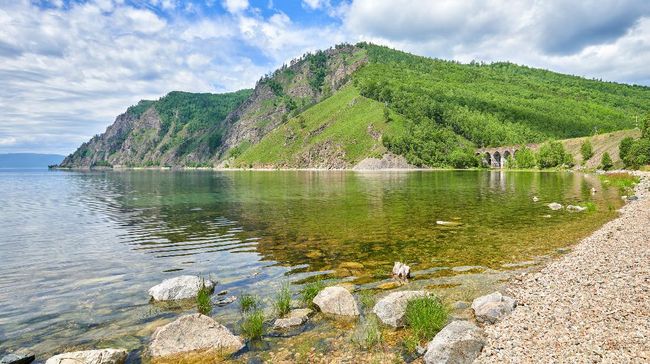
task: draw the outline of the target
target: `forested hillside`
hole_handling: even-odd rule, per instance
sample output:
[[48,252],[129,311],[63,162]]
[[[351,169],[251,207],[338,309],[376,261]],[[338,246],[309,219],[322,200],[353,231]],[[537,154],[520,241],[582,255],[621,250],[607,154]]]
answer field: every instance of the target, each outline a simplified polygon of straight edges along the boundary
[[351,168],[366,157],[378,157],[388,152],[404,156],[409,163],[420,166],[441,167],[445,166],[468,167],[479,165],[474,150],[479,147],[541,142],[550,139],[564,139],[633,128],[636,118],[650,111],[650,88],[592,80],[508,63],[468,64],[422,57],[366,43],[341,45],[304,56],[261,78],[254,89],[219,95],[173,92],[157,101],[143,101],[127,110],[103,135],[95,137],[63,162],[62,166],[178,166]]

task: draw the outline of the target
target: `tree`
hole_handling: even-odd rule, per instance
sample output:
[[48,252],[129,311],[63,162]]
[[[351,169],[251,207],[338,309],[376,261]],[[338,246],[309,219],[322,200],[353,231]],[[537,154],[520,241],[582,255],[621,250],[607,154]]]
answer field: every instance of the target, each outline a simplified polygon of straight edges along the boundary
[[537,162],[535,154],[530,148],[525,146],[520,149],[514,154],[514,168],[528,169],[537,167]]
[[640,126],[642,135],[641,136],[642,139],[650,138],[650,113],[648,113],[642,121]]
[[583,143],[581,147],[581,153],[583,158],[583,162],[585,162],[589,160],[593,155],[593,150],[592,145],[589,139],[586,139]]
[[648,139],[641,139],[634,142],[628,153],[625,157],[624,162],[626,167],[637,168],[644,165],[650,164],[650,138]]
[[602,156],[600,168],[604,170],[608,170],[612,169],[613,165],[613,161],[608,152],[605,152]]
[[631,137],[624,137],[626,138],[622,139],[619,145],[619,155],[621,160],[625,161],[626,157],[629,153],[634,143],[634,139]]
[[573,165],[573,158],[570,154],[565,151],[564,147],[561,142],[555,141],[549,141],[541,146],[538,154],[539,168],[544,168],[563,167],[561,166],[570,167]]

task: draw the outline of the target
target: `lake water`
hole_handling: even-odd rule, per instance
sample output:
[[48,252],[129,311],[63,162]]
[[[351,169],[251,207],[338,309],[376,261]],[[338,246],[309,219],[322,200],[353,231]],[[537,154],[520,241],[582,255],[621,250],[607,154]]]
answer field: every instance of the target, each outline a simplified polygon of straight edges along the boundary
[[[331,282],[350,281],[359,290],[370,289],[387,282],[394,260],[410,263],[417,279],[429,279],[429,284],[470,271],[504,271],[514,263],[538,259],[572,243],[615,216],[621,201],[616,190],[601,190],[597,176],[557,172],[442,171],[361,173],[351,172],[267,171],[157,171],[89,172],[0,170],[0,352],[26,347],[43,356],[69,349],[114,345],[136,350],[142,348],[154,328],[193,308],[150,305],[147,289],[164,279],[183,274],[210,276],[219,281],[216,291],[227,290],[231,296],[251,291],[263,298],[270,297],[283,282],[290,282],[294,291],[310,279],[323,278]],[[214,309],[211,315],[237,332],[237,303]],[[545,204],[555,201],[564,204],[593,204],[590,212],[551,211]],[[435,224],[439,220],[462,223],[452,227]],[[533,203],[532,196],[539,196],[541,202]],[[591,195],[592,186],[599,191]]]

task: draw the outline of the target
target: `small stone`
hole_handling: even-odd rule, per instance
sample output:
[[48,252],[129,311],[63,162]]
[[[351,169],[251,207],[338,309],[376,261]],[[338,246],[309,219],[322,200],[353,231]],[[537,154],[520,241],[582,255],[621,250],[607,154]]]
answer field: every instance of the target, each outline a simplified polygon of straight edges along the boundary
[[550,209],[555,211],[558,210],[562,209],[563,206],[561,204],[554,202],[549,204],[548,205],[548,206]]
[[30,363],[35,360],[35,356],[34,355],[30,355],[16,354],[12,353],[6,355],[0,359],[0,364],[26,364]]
[[274,329],[286,329],[291,327],[298,326],[306,322],[313,311],[310,309],[302,308],[304,309],[295,309],[290,311],[285,317],[281,318],[275,320],[274,325]]
[[463,224],[459,222],[445,221],[440,220],[436,221],[437,226],[438,225],[445,226],[459,226]]
[[236,296],[232,296],[224,298],[223,298],[216,301],[215,304],[218,306],[224,306],[234,302],[238,299],[237,298]]
[[427,364],[438,364],[442,363],[451,364],[470,364],[477,358],[485,344],[485,336],[482,330],[475,325],[466,321],[453,321],[446,326],[428,343],[424,361]]
[[538,202],[539,200],[540,199],[536,196],[532,196],[534,197],[532,198],[533,202]]
[[453,304],[453,308],[457,310],[461,310],[466,309],[470,307],[469,303],[462,301],[458,301]]
[[219,291],[217,294],[217,296],[222,296],[228,294],[229,291],[227,290],[221,290],[223,291]]
[[586,209],[588,208],[574,205],[568,205],[567,208],[568,211],[573,212],[582,212],[588,210]]
[[494,293],[477,298],[473,302],[471,306],[474,311],[477,321],[483,323],[493,324],[511,313],[514,309],[516,305],[516,301],[512,298],[507,296],[503,296],[500,292],[494,292]]
[[394,262],[394,266],[392,270],[392,274],[395,276],[399,278],[406,279],[410,277],[410,266],[400,262]]
[[101,349],[99,350],[93,350],[70,352],[56,355],[48,359],[45,364],[122,364],[126,361],[128,354],[126,350],[122,349]]
[[159,284],[149,289],[148,293],[154,300],[158,301],[177,300],[190,299],[196,297],[203,283],[206,288],[212,291],[214,287],[214,283],[208,279],[202,279],[196,276],[185,275],[165,280]]
[[342,287],[334,286],[332,287],[327,287],[320,291],[313,300],[313,303],[324,313],[346,316],[359,316],[359,311],[358,306],[352,294],[346,289]]

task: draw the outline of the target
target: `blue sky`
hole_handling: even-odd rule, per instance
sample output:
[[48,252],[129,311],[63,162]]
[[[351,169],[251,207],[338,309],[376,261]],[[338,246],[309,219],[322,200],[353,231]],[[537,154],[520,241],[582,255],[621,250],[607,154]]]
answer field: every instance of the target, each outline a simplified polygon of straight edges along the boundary
[[643,0],[546,0],[339,0],[219,0],[197,1],[163,0],[126,0],[52,1],[0,0],[0,152],[49,152],[67,154],[95,134],[103,132],[118,114],[141,99],[155,99],[173,90],[201,92],[222,92],[251,87],[260,76],[304,53],[343,42],[371,41],[422,55],[461,61],[509,61],[568,73],[614,81],[650,85],[650,2]]

